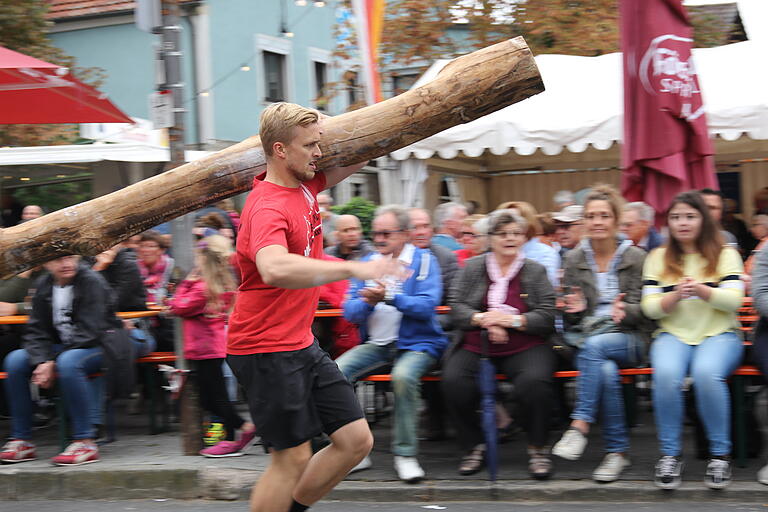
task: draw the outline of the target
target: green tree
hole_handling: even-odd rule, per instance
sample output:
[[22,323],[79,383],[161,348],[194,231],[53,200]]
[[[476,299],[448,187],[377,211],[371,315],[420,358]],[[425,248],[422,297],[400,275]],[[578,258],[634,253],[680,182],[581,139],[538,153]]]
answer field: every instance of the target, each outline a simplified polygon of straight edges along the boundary
[[528,0],[518,2],[514,10],[513,17],[522,29],[521,31],[534,54],[550,53],[593,56],[619,51],[619,16],[617,0]]
[[[105,76],[101,68],[77,68],[75,59],[53,45],[46,33],[53,23],[46,19],[49,3],[45,0],[0,0],[0,46],[55,64],[69,68],[73,75],[84,82],[94,87],[100,86]],[[74,124],[57,124],[53,125],[0,125],[0,146],[6,145],[17,146],[62,144],[71,143],[78,139],[78,126]]]
[[454,21],[452,10],[457,0],[391,0],[386,7],[384,28],[380,48],[380,52],[396,63],[409,65],[416,61],[431,61],[438,58],[453,57],[456,51],[456,45],[447,33]]
[[70,206],[89,200],[93,197],[92,194],[91,179],[56,183],[51,183],[43,185],[32,185],[19,188],[13,190],[13,196],[20,202],[25,205],[42,205],[49,212],[55,211]]
[[375,211],[377,207],[375,203],[361,197],[353,197],[350,201],[342,205],[332,206],[331,208],[333,212],[339,215],[343,215],[347,214],[354,215],[360,220],[363,228],[364,237],[369,238],[372,223]]
[[468,48],[479,49],[519,36],[522,32],[520,24],[514,18],[514,14],[517,7],[515,3],[508,0],[474,0],[470,3],[466,2],[459,2],[459,6],[454,7],[454,15],[460,17],[462,21],[466,20],[468,32]]

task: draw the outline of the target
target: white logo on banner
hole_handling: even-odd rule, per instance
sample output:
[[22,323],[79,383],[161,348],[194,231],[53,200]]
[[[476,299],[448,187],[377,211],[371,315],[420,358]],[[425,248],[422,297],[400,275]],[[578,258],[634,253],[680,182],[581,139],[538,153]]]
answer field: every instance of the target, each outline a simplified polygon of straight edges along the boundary
[[691,39],[670,34],[666,34],[652,40],[640,63],[639,70],[639,76],[646,91],[651,94],[669,94],[676,95],[680,103],[680,112],[676,113],[689,121],[693,121],[704,113],[704,109],[690,47]]

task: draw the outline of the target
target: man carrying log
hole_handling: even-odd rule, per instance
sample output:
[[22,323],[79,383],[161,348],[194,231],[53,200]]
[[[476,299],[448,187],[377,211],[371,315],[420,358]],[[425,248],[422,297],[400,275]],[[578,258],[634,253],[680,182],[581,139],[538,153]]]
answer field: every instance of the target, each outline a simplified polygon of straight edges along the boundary
[[[316,196],[360,169],[365,163],[318,172],[317,162],[322,155],[319,145],[322,134],[318,112],[294,104],[276,103],[265,109],[260,118],[260,136],[266,159],[266,176],[263,181],[256,179],[243,212],[237,247],[237,260],[242,276],[242,282],[230,321],[228,345],[228,362],[245,391],[253,421],[271,457],[270,464],[254,487],[251,497],[251,511],[256,512],[304,511],[331,490],[372,449],[372,436],[353,389],[327,354],[320,349],[311,332],[311,326],[318,299],[320,285],[354,277],[362,281],[400,272],[399,263],[389,258],[367,262],[320,260],[323,248],[320,212]],[[328,434],[333,442],[313,456],[309,440],[323,432]]]

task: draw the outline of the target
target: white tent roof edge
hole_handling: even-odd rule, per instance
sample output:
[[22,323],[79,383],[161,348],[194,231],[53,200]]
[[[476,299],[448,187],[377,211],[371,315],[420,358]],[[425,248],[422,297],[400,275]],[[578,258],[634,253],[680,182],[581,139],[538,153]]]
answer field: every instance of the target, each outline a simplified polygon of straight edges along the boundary
[[[117,143],[115,144],[98,144],[22,147],[0,148],[0,166],[5,165],[61,164],[68,163],[86,163],[102,161],[147,162],[163,162],[171,160],[168,148],[157,146],[135,143]],[[185,158],[187,162],[195,160],[211,153],[204,151],[185,151]]]
[[[574,153],[583,152],[590,146],[604,151],[622,140],[623,97],[621,52],[594,57],[551,55],[538,55],[536,60],[546,87],[545,92],[471,122],[448,129],[390,154],[396,161],[410,158],[427,159],[436,154],[445,159],[455,158],[460,152],[469,157],[479,156],[487,150],[498,156],[513,151],[521,155],[531,155],[538,150],[547,155],[559,154],[565,149]],[[768,68],[763,57],[768,50],[768,43],[758,40],[735,43],[719,47],[693,50],[704,98],[710,135],[731,141],[744,136],[759,140],[768,139]],[[440,60],[435,62],[413,86],[429,83],[450,60]]]

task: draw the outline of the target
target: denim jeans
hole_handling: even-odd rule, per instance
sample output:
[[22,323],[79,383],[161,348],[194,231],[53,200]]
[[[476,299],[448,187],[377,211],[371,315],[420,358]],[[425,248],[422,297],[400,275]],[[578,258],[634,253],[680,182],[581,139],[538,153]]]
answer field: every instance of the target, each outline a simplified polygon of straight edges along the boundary
[[654,368],[653,379],[653,399],[658,438],[662,455],[678,456],[682,451],[682,426],[684,411],[682,387],[685,377],[690,372],[696,390],[695,395],[697,411],[704,425],[709,441],[711,454],[717,456],[728,455],[731,451],[730,424],[730,396],[726,381],[740,363],[743,352],[742,340],[734,332],[727,332],[704,339],[700,345],[687,345],[671,334],[663,333],[656,338],[651,347],[651,363]]
[[593,336],[587,338],[578,353],[576,363],[580,374],[577,380],[576,404],[570,418],[591,423],[595,423],[598,410],[602,410],[602,432],[606,453],[625,453],[629,447],[629,439],[625,416],[622,388],[618,371],[620,367],[639,364],[642,342],[637,336],[626,333],[606,333]]
[[136,328],[127,330],[130,336],[134,345],[136,359],[137,358],[145,357],[150,353],[155,351],[156,345],[156,341],[148,329]]
[[363,343],[344,353],[336,361],[341,371],[352,384],[358,379],[392,364],[391,377],[395,400],[394,417],[394,429],[392,445],[392,452],[397,456],[416,457],[418,448],[417,425],[420,395],[421,377],[431,369],[438,360],[423,352],[397,350],[394,344],[380,346],[368,343]]
[[[102,367],[102,349],[98,347],[83,349],[74,349],[61,352],[56,358],[57,385],[65,402],[72,426],[72,438],[77,439],[86,439],[94,437],[90,407],[94,397],[93,389],[87,378],[88,374],[100,371]],[[8,374],[5,388],[12,418],[11,438],[30,440],[32,435],[32,426],[33,404],[30,392],[30,380],[34,368],[30,363],[28,354],[23,348],[12,352],[5,358],[4,367]]]

